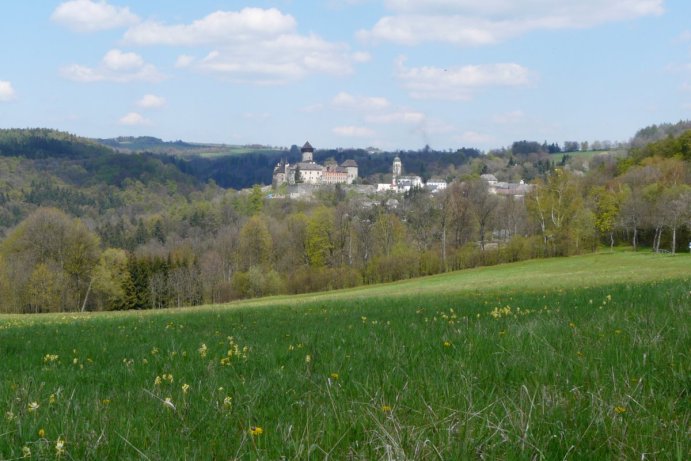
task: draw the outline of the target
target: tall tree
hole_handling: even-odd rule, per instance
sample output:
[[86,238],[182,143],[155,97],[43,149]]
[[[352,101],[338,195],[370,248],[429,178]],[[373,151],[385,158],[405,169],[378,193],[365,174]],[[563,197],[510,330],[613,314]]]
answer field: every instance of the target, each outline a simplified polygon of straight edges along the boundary
[[[15,302],[26,305],[28,291],[31,285],[30,278],[38,266],[43,264],[58,277],[64,272],[64,283],[60,284],[61,291],[60,310],[81,310],[91,282],[91,274],[100,256],[99,238],[79,220],[71,218],[61,211],[49,208],[39,208],[18,226],[3,243],[0,252],[4,254],[7,264],[12,267],[10,276]],[[40,269],[36,276],[45,273],[45,269]]]
[[246,271],[253,266],[260,266],[268,264],[271,260],[273,244],[271,236],[265,218],[260,215],[250,217],[241,230],[239,237],[240,261],[241,270]]
[[308,260],[310,265],[316,267],[322,267],[330,263],[331,257],[334,247],[333,239],[334,233],[334,217],[332,209],[326,207],[322,205],[315,210],[309,219],[306,230],[306,241],[305,246]]

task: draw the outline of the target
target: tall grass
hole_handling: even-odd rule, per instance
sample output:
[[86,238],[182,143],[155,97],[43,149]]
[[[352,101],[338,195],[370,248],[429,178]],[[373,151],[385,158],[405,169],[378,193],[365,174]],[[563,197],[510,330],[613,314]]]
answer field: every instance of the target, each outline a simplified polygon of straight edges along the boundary
[[242,307],[103,315],[0,317],[0,459],[18,459],[30,451],[33,459],[485,459],[689,459],[690,398],[689,317],[691,278],[687,272],[669,280],[578,287],[578,283],[555,284],[546,288],[521,288],[517,280],[493,289],[410,291],[394,296],[323,297],[294,304],[289,297],[273,300],[271,308]]

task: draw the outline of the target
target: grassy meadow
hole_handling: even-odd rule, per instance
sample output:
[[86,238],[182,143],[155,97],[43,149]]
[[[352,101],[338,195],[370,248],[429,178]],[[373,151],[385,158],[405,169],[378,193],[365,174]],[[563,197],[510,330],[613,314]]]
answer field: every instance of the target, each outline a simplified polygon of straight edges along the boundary
[[691,412],[691,339],[689,333],[691,306],[691,257],[622,252],[535,261],[458,272],[404,282],[333,292],[176,310],[93,314],[0,315],[0,459],[148,460],[309,459],[359,460],[562,459],[689,459]]

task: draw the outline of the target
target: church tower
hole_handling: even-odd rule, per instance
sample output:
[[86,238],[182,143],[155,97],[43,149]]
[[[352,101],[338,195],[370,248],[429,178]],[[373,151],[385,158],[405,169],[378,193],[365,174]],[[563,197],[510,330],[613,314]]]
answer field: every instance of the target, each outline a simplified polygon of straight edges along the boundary
[[402,164],[401,159],[397,156],[396,156],[393,162],[392,171],[394,178],[398,177],[402,175]]
[[302,155],[302,162],[309,163],[313,163],[313,158],[314,148],[310,145],[309,141],[308,143],[307,141],[301,149]]

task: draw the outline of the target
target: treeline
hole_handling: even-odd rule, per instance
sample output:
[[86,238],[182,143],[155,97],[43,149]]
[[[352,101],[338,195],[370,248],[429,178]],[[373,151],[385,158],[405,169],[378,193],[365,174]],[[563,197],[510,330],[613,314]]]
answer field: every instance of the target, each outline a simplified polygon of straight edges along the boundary
[[[586,167],[574,159],[555,166],[538,153],[515,155],[511,152],[483,155],[464,151],[465,160],[445,167],[445,176],[453,180],[445,191],[433,195],[424,190],[413,190],[403,196],[359,196],[344,188],[323,188],[312,201],[272,199],[259,186],[240,192],[223,188],[213,182],[200,185],[171,165],[166,166],[184,176],[178,183],[175,175],[153,173],[104,184],[69,185],[67,179],[84,175],[82,163],[0,156],[0,230],[6,233],[0,244],[0,310],[7,312],[33,312],[161,308],[223,302],[240,298],[331,289],[410,278],[452,270],[539,257],[560,256],[592,251],[599,247],[623,244],[671,253],[684,250],[691,236],[691,208],[689,142],[691,131],[634,149],[629,157],[595,156]],[[534,174],[533,190],[521,198],[493,193],[479,175],[490,172],[503,181]],[[412,170],[425,152],[399,153]],[[462,156],[457,152],[448,152],[449,162]],[[43,162],[55,162],[55,176]],[[323,153],[338,159],[340,151]]]
[[[673,253],[684,250],[691,236],[691,171],[683,151],[672,152],[684,144],[676,137],[648,145],[650,156],[623,159],[603,158],[585,174],[570,167],[556,168],[534,182],[534,189],[522,198],[491,193],[487,182],[471,171],[494,164],[486,157],[468,165],[467,175],[458,178],[444,191],[434,195],[419,188],[401,196],[362,197],[325,187],[313,202],[268,198],[259,186],[241,193],[211,185],[183,196],[171,188],[133,183],[120,194],[118,212],[75,217],[55,208],[37,208],[7,235],[0,245],[0,300],[4,312],[32,312],[161,308],[223,302],[234,299],[286,293],[299,293],[392,281],[453,270],[538,257],[563,256],[593,251],[602,246],[629,245]],[[35,194],[92,206],[85,198],[38,185]]]

